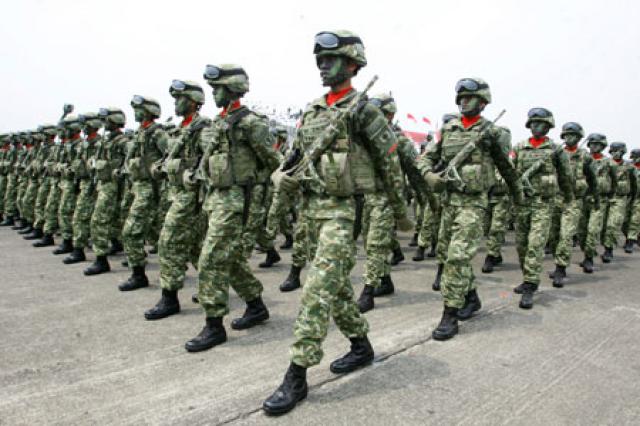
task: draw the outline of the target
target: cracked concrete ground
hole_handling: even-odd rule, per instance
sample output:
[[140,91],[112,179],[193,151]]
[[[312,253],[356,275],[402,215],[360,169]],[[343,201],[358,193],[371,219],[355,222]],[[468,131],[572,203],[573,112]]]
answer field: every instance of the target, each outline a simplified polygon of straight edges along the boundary
[[[246,424],[324,425],[335,424],[512,424],[533,425],[640,424],[640,279],[640,254],[628,255],[617,249],[614,264],[598,266],[595,275],[583,275],[576,264],[581,258],[576,250],[567,286],[554,290],[545,276],[533,311],[520,310],[511,288],[520,281],[513,244],[507,243],[505,265],[492,275],[479,274],[483,251],[474,260],[484,309],[471,320],[461,324],[459,335],[449,342],[435,342],[429,337],[441,314],[441,297],[429,289],[436,270],[434,261],[412,262],[407,235],[401,240],[407,259],[392,272],[398,293],[391,298],[376,299],[377,309],[367,314],[377,358],[372,366],[341,378],[328,371],[330,361],[348,351],[348,343],[333,325],[325,344],[325,360],[309,372],[310,396],[286,417],[268,418],[259,410],[262,402],[279,384],[288,364],[288,353],[300,291],[284,295],[276,289],[289,270],[290,252],[285,250],[282,263],[268,271],[256,268],[263,255],[254,255],[251,264],[265,287],[264,299],[272,314],[267,324],[239,333],[228,328],[229,342],[208,352],[189,354],[183,348],[184,342],[199,332],[203,323],[203,312],[189,300],[194,288],[194,270],[190,270],[185,290],[181,292],[182,313],[157,322],[144,321],[142,313],[159,299],[157,257],[150,256],[150,288],[128,293],[117,292],[116,285],[129,276],[118,256],[112,259],[113,273],[87,278],[81,274],[88,263],[67,266],[47,248],[35,249],[10,229],[0,228],[0,333],[0,425],[71,424],[163,425]],[[356,293],[361,290],[362,250],[352,276]],[[231,318],[242,314],[243,304],[233,296]],[[552,260],[547,256],[545,270],[552,268]]]

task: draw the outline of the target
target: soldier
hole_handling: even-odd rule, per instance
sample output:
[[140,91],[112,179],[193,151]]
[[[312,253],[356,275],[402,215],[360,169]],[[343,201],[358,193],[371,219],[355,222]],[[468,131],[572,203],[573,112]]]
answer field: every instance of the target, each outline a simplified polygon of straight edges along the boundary
[[84,275],[90,276],[110,271],[110,266],[106,257],[110,252],[109,242],[116,239],[114,245],[120,244],[117,240],[118,236],[114,234],[114,224],[118,219],[119,182],[120,178],[116,171],[121,169],[125,160],[128,139],[122,132],[126,119],[123,111],[117,107],[100,108],[98,115],[102,121],[107,135],[96,142],[96,149],[94,160],[91,165],[91,172],[94,177],[97,195],[90,223],[90,230],[93,250],[96,256],[95,262],[83,271]]
[[[166,172],[172,200],[160,234],[159,245],[160,282],[162,296],[155,306],[144,313],[146,320],[161,319],[180,312],[180,306],[177,293],[183,287],[188,261],[197,266],[206,218],[201,210],[199,196],[200,190],[199,183],[192,177],[203,154],[202,130],[211,125],[211,121],[198,113],[205,101],[203,89],[198,83],[191,81],[173,80],[169,92],[175,101],[175,114],[183,118],[178,129],[169,132],[169,148],[162,166]],[[182,179],[186,172],[187,177]]]
[[20,222],[10,229],[20,231],[31,226],[30,225],[24,216],[25,211],[23,203],[23,197],[28,185],[28,177],[26,160],[30,157],[30,152],[32,148],[32,139],[30,131],[23,131],[18,134],[19,144],[17,151],[17,158],[14,166],[16,175],[16,204],[19,215],[18,220]]
[[146,262],[145,257],[144,242],[158,207],[159,197],[158,182],[151,173],[151,166],[163,157],[167,148],[167,135],[162,125],[154,121],[161,116],[160,104],[154,99],[138,95],[132,97],[131,105],[135,114],[135,119],[140,125],[135,134],[134,140],[128,147],[125,163],[125,168],[132,182],[131,190],[133,198],[122,233],[122,238],[129,266],[132,270],[132,275],[127,281],[119,285],[119,291],[131,291],[148,286],[148,279],[145,273]]
[[404,231],[412,230],[414,225],[406,216],[406,209],[402,198],[402,178],[398,160],[393,148],[396,138],[382,112],[364,99],[351,85],[351,80],[366,63],[363,44],[358,36],[348,31],[320,32],[316,35],[314,51],[323,85],[331,88],[330,92],[309,104],[301,119],[301,124],[294,142],[294,155],[305,153],[302,160],[310,165],[294,165],[305,175],[299,180],[281,169],[271,177],[279,189],[289,191],[302,187],[308,226],[306,238],[317,243],[312,267],[304,284],[300,310],[294,328],[295,342],[291,349],[291,362],[282,384],[262,405],[266,413],[276,415],[288,412],[307,395],[306,369],[319,363],[322,357],[322,343],[326,336],[330,314],[343,334],[351,340],[351,349],[345,356],[331,363],[331,371],[335,374],[347,373],[370,363],[373,359],[374,352],[367,337],[368,323],[360,313],[354,299],[349,274],[355,263],[355,246],[353,236],[355,209],[354,193],[376,193],[375,175],[379,176],[399,228]]
[[552,220],[552,230],[549,237],[550,241],[549,245],[554,255],[555,269],[550,275],[553,281],[553,286],[559,288],[563,287],[566,276],[566,267],[570,264],[573,238],[577,231],[578,224],[584,204],[585,197],[589,194],[599,202],[599,194],[597,190],[597,179],[592,164],[591,157],[587,151],[577,146],[584,133],[579,123],[569,122],[564,124],[560,135],[565,143],[564,149],[569,159],[572,171],[574,199],[569,205],[556,200],[554,216]]
[[61,174],[60,187],[61,191],[58,214],[58,223],[63,240],[59,247],[53,253],[56,255],[70,253],[73,251],[73,219],[76,201],[76,190],[75,171],[73,166],[76,159],[79,146],[82,142],[80,135],[82,128],[82,124],[77,116],[73,115],[69,115],[63,119],[63,123],[65,130],[65,135],[67,140],[63,145],[61,157],[58,163],[58,168]]
[[590,152],[597,181],[597,191],[598,195],[589,194],[584,200],[583,212],[579,226],[579,238],[580,244],[585,256],[580,265],[585,273],[593,273],[593,258],[596,253],[596,245],[600,238],[603,227],[603,223],[604,207],[608,201],[609,197],[616,192],[617,181],[615,169],[609,158],[605,157],[602,153],[608,144],[605,135],[598,133],[591,133],[586,140]]
[[21,200],[22,216],[27,227],[17,232],[18,234],[27,235],[34,231],[33,225],[35,221],[35,203],[37,196],[39,185],[39,176],[40,172],[37,159],[43,139],[42,135],[37,130],[29,132],[30,143],[26,144],[27,151],[23,160],[25,188]]
[[636,180],[637,184],[636,193],[629,205],[627,216],[628,217],[625,228],[626,232],[625,252],[629,254],[633,252],[633,247],[638,244],[638,238],[640,238],[640,149],[632,149],[630,155],[631,161],[635,171]]
[[[491,102],[490,86],[483,80],[476,78],[464,78],[456,83],[456,100],[462,117],[453,119],[441,128],[441,142],[436,144],[421,159],[418,164],[426,181],[435,192],[442,192],[442,209],[437,251],[440,261],[434,285],[441,285],[444,302],[443,316],[440,323],[432,334],[434,339],[443,340],[453,337],[458,331],[458,319],[467,319],[482,306],[475,287],[475,279],[471,264],[483,232],[483,224],[488,201],[488,191],[492,184],[494,173],[493,165],[497,166],[501,175],[505,180],[516,203],[522,203],[522,194],[515,171],[509,159],[508,153],[500,142],[503,130],[488,121],[480,115],[487,104]],[[459,174],[460,180],[449,180],[442,176]],[[444,174],[438,171],[445,166]]]
[[17,156],[19,141],[16,134],[10,134],[7,138],[9,145],[4,154],[4,168],[6,175],[6,185],[3,202],[4,215],[4,219],[0,226],[14,226],[17,214],[16,195],[17,197],[17,175],[15,169],[15,164],[17,160]]
[[202,136],[206,146],[201,165],[200,173],[206,179],[208,190],[203,207],[208,213],[208,228],[198,262],[198,299],[206,314],[206,324],[199,334],[185,344],[186,351],[193,352],[207,350],[226,341],[226,333],[222,319],[229,312],[228,301],[229,285],[248,304],[243,316],[232,321],[231,328],[238,330],[250,328],[267,320],[269,313],[261,298],[263,287],[252,273],[247,261],[248,241],[255,245],[255,235],[252,241],[247,235],[248,220],[251,213],[251,203],[260,202],[258,198],[262,193],[261,185],[255,185],[260,168],[274,170],[278,165],[278,158],[272,147],[273,143],[266,118],[255,113],[240,103],[240,98],[249,91],[248,75],[242,67],[231,64],[217,66],[207,64],[204,77],[213,90],[215,105],[223,110],[214,119],[211,128],[204,130]]
[[562,148],[554,143],[547,135],[549,131],[555,124],[552,113],[548,109],[538,107],[529,110],[526,125],[531,131],[532,137],[518,144],[514,151],[514,162],[524,190],[524,204],[517,209],[516,246],[524,281],[521,285],[522,295],[519,306],[523,309],[531,309],[533,305],[533,296],[539,285],[545,246],[549,233],[551,218],[551,207],[559,187],[564,205],[569,206],[573,201],[572,174],[568,157]]
[[608,149],[612,157],[612,161],[615,165],[616,179],[617,183],[615,192],[611,194],[607,207],[606,218],[603,227],[604,239],[603,237],[604,252],[601,257],[604,263],[610,263],[613,257],[613,249],[617,244],[618,236],[621,231],[622,226],[626,213],[627,206],[629,202],[633,203],[632,196],[635,196],[637,188],[635,169],[632,165],[625,163],[623,158],[627,151],[626,144],[622,142],[613,142]]

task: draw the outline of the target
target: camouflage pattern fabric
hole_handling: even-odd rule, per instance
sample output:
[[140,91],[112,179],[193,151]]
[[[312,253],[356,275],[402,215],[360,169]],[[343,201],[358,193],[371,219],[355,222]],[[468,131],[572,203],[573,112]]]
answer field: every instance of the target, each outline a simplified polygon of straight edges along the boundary
[[544,247],[546,243],[549,232],[551,221],[551,208],[548,201],[542,200],[531,201],[527,206],[521,207],[517,209],[516,218],[516,247],[520,264],[523,274],[523,281],[538,285],[540,281],[540,274],[542,270],[542,263],[544,256]]
[[[1,174],[0,175],[0,214],[4,213],[4,198],[6,193],[7,181],[7,175]],[[2,161],[1,158],[0,161]]]
[[16,201],[17,197],[17,177],[14,172],[10,172],[7,176],[6,181],[6,187],[4,197],[4,213],[8,216],[15,216],[17,213],[17,205]]
[[[425,202],[423,207],[421,210],[423,214],[421,221],[422,226],[419,231],[418,238],[418,245],[421,247],[428,247],[437,244],[439,229],[441,218],[441,207],[439,197],[432,196],[434,202],[428,203]],[[431,206],[436,206],[435,209]]]
[[155,211],[156,204],[154,192],[151,182],[146,180],[140,180],[133,183],[131,191],[133,198],[122,232],[122,241],[130,268],[146,265],[144,245],[145,237],[148,233],[149,228],[152,224],[153,216],[148,213]]
[[79,137],[64,144],[62,150],[61,158],[59,162],[59,169],[62,176],[60,183],[61,194],[60,198],[58,214],[58,222],[62,238],[71,240],[73,237],[73,219],[76,202],[76,189],[75,174],[71,164],[76,159],[77,151],[77,147],[81,142]]
[[40,182],[35,202],[34,227],[41,229],[44,227],[45,219],[45,211],[46,203],[51,186],[51,178],[47,176],[40,177]]
[[114,233],[120,241],[122,238],[122,234],[127,217],[134,198],[132,190],[132,183],[127,177],[122,184],[122,192],[120,200],[118,218],[117,222],[114,222],[114,226],[113,231]]
[[578,231],[580,243],[585,256],[592,258],[597,255],[596,248],[599,242],[601,232],[603,227],[604,207],[602,206],[598,209],[595,208],[594,199],[590,196],[585,199],[581,218]]
[[50,186],[45,205],[44,216],[44,221],[43,232],[52,235],[58,230],[58,212],[62,193],[60,183],[60,178],[52,176],[50,179]]
[[99,182],[96,189],[97,195],[93,211],[90,222],[90,228],[93,250],[97,256],[105,256],[109,253],[110,247],[110,241],[112,237],[112,223],[117,220],[118,204],[113,201],[117,200],[118,192],[117,183],[113,180],[109,181],[103,181]]
[[511,204],[510,198],[506,195],[496,196],[490,198],[489,205],[487,212],[487,221],[489,222],[486,242],[487,254],[496,257],[501,256],[501,248],[505,241],[505,237],[508,226]]
[[[265,200],[267,190],[265,185],[254,185],[251,189],[251,199],[248,216],[245,226],[245,231],[243,235],[244,254],[247,259],[250,258],[259,236],[263,237],[262,230],[263,230],[266,217],[265,204]],[[258,242],[261,247],[265,247],[264,244],[268,245],[273,243],[273,240],[260,238],[262,240]]]
[[39,185],[37,177],[30,177],[25,179],[27,183],[21,200],[22,210],[21,214],[24,219],[30,223],[33,223],[35,220],[35,204],[37,196]]
[[308,204],[303,200],[299,205],[298,214],[298,220],[294,229],[294,239],[292,257],[292,265],[300,268],[304,268],[308,261],[311,261],[317,249],[315,242],[310,241],[307,237],[309,231]]
[[73,165],[76,177],[79,183],[79,191],[77,196],[73,219],[73,242],[74,248],[84,248],[88,243],[90,235],[91,225],[91,218],[96,198],[95,185],[90,164],[95,158],[98,147],[102,143],[101,136],[93,136],[78,145],[76,159]]
[[603,234],[604,232],[602,243],[605,247],[609,247],[613,248],[617,246],[618,242],[618,237],[621,232],[626,212],[628,201],[628,196],[613,196],[608,200],[608,204],[605,216],[605,221],[603,224]]
[[391,250],[393,233],[395,225],[395,221],[393,215],[393,211],[390,207],[388,197],[382,192],[370,194],[365,194],[363,214],[363,228],[362,232],[366,257],[364,268],[363,280],[364,284],[375,288],[380,286],[382,277],[390,274],[390,266],[388,262],[388,256]]
[[567,205],[562,205],[560,221],[558,228],[558,235],[556,244],[554,246],[554,254],[555,264],[559,266],[567,267],[570,263],[573,245],[573,237],[577,233],[579,221],[584,208],[583,206],[584,202],[583,198],[576,198],[573,202]]

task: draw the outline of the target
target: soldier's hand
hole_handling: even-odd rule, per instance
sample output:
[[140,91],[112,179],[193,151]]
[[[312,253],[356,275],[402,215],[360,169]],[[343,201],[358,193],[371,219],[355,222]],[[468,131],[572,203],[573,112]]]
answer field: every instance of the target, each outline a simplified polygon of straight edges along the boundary
[[192,170],[185,170],[182,177],[184,186],[188,188],[191,188],[197,185],[197,181],[195,172]]
[[279,169],[271,174],[271,180],[275,187],[276,191],[283,190],[287,192],[293,192],[297,191],[299,187],[299,183],[297,179],[286,174],[287,173]]
[[405,215],[401,217],[396,219],[396,225],[399,230],[402,231],[406,232],[411,231],[415,229],[415,223],[409,218]]
[[428,184],[432,191],[437,192],[442,192],[445,188],[445,182],[441,175],[438,173],[431,172],[427,172],[424,176],[426,183]]

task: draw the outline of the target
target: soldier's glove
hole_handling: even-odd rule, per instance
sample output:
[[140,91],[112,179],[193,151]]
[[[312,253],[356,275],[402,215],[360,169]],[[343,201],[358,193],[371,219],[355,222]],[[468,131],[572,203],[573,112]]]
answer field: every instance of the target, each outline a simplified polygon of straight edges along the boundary
[[513,197],[513,201],[516,207],[520,207],[524,206],[524,195],[522,191],[520,189],[518,192],[517,190]]
[[112,171],[112,177],[117,180],[119,180],[122,176],[122,174],[121,169],[117,168]]
[[428,172],[423,176],[427,184],[428,184],[432,191],[437,192],[442,192],[445,188],[445,181],[439,173]]
[[288,175],[287,173],[279,169],[271,174],[271,180],[273,183],[276,191],[295,192],[299,189],[299,183],[297,179]]
[[182,177],[183,182],[184,186],[188,189],[192,189],[196,187],[197,185],[197,181],[195,172],[192,170],[185,170]]
[[397,228],[401,231],[407,232],[411,231],[415,229],[415,224],[410,218],[405,215],[403,215],[403,216],[396,219],[396,224]]

